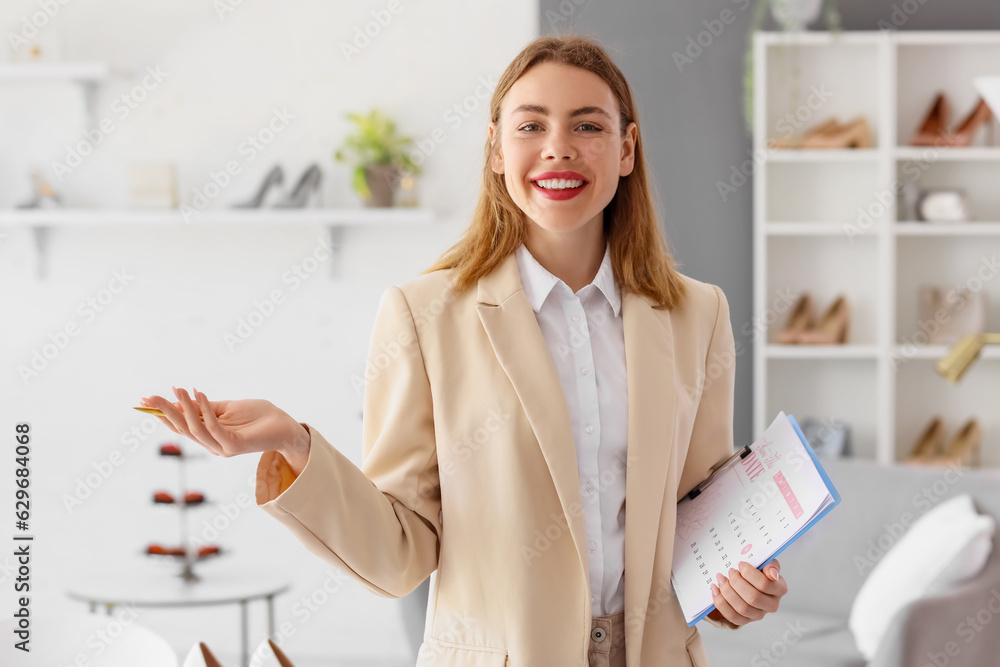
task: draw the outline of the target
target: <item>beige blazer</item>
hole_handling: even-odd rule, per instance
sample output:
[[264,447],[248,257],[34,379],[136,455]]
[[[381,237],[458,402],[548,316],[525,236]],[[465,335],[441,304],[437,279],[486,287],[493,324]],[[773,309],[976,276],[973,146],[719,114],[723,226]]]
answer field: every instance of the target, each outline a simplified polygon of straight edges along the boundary
[[[312,451],[298,478],[277,451],[262,453],[257,469],[256,502],[282,523],[310,550],[380,596],[397,598],[410,593],[436,569],[428,606],[428,623],[417,663],[446,667],[586,667],[592,619],[581,498],[574,443],[566,402],[550,353],[521,284],[514,254],[464,295],[450,291],[450,269],[424,275],[383,292],[370,341],[363,415],[363,462],[360,470],[309,424]],[[690,291],[684,306],[672,312],[654,309],[646,297],[624,292],[622,310],[627,371],[628,431],[626,478],[625,614],[627,667],[705,667],[709,664],[697,627],[687,627],[670,584],[677,501],[732,452],[735,350],[727,300],[719,287],[684,277]],[[718,627],[736,627],[707,619]]]

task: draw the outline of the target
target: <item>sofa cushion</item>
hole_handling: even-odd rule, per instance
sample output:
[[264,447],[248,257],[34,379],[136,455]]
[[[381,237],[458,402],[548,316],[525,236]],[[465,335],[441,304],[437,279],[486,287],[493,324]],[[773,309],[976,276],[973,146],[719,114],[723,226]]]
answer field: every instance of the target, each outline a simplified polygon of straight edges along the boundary
[[861,654],[857,652],[845,618],[782,606],[776,612],[767,614],[761,620],[750,623],[735,631],[727,631],[705,624],[698,625],[711,665],[772,665],[777,663],[791,665],[809,665],[813,667],[860,667],[866,662]]
[[977,513],[970,494],[963,494],[942,502],[917,520],[885,554],[872,570],[859,591],[851,610],[849,624],[859,650],[868,659],[872,659],[893,616],[914,600],[946,590],[956,583],[974,576],[981,571],[991,553],[995,524],[993,517]]

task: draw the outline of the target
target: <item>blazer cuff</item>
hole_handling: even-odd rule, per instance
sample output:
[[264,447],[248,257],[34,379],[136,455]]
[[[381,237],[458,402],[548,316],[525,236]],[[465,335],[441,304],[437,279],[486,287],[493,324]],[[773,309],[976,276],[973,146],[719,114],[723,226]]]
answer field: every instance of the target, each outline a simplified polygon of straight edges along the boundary
[[316,446],[313,441],[314,431],[307,423],[299,422],[310,432],[310,449],[306,464],[300,475],[296,474],[280,452],[273,450],[263,452],[259,460],[256,472],[255,491],[255,498],[257,505],[261,506],[276,499],[292,486],[299,477],[306,475],[315,459],[313,455]]
[[738,626],[730,622],[724,618],[720,621],[705,616],[703,620],[716,627],[727,630],[738,630],[743,626]]

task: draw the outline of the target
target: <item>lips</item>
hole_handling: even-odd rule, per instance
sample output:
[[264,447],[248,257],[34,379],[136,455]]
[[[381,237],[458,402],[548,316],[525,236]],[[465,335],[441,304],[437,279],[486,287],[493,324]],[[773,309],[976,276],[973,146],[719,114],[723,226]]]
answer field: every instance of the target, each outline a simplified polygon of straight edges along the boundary
[[[560,172],[545,172],[530,179],[533,187],[536,191],[544,197],[551,200],[566,200],[575,197],[589,185],[589,181],[580,174],[572,171],[562,171]],[[547,189],[538,185],[536,181],[554,179],[576,180],[583,181],[583,184],[575,188],[557,189]]]

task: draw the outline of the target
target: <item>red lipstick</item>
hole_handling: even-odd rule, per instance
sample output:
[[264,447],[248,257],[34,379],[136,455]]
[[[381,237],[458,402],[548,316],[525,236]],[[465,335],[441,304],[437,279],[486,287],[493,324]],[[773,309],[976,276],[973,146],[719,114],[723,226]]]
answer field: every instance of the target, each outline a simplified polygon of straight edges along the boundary
[[[583,176],[576,172],[570,171],[553,172],[549,171],[538,175],[530,179],[532,183],[533,188],[543,196],[552,200],[566,200],[574,197],[581,192],[589,183]],[[535,182],[539,180],[548,180],[550,179],[580,180],[584,183],[577,188],[557,189],[549,189],[543,188]]]

